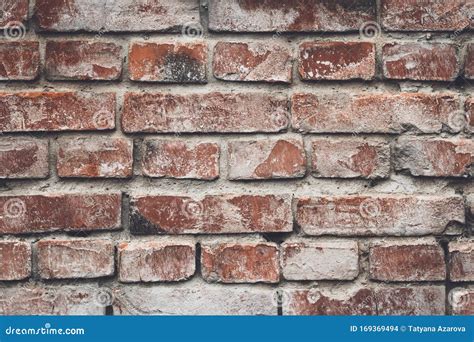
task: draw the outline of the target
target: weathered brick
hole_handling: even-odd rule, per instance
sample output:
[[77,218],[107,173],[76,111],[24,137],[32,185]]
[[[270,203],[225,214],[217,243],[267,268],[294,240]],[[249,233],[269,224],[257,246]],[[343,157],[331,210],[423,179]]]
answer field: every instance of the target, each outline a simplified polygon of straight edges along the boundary
[[370,80],[375,77],[375,44],[366,42],[307,42],[300,45],[299,66],[299,71],[300,77],[304,80],[342,80],[357,79]]
[[234,283],[255,283],[259,282],[272,283],[276,283],[280,280],[279,261],[279,254],[277,245],[270,243],[212,243],[202,245],[201,264],[201,272],[204,279],[211,282]]
[[60,92],[28,92],[26,93],[0,93],[0,132],[50,131],[72,131],[95,130],[105,130],[115,128],[115,94],[110,93]]
[[282,246],[281,264],[283,277],[288,280],[351,280],[356,278],[359,273],[359,252],[357,242],[344,240],[316,241],[306,240],[308,241],[300,241],[284,243]]
[[131,202],[130,229],[133,234],[212,234],[266,232],[292,232],[292,224],[291,201],[290,196],[264,195],[207,195],[201,198],[173,196],[133,196]]
[[392,43],[384,45],[382,54],[383,62],[383,72],[385,77],[391,79],[425,80],[440,81],[452,81],[457,78],[460,70],[456,46],[453,44],[429,43]]
[[291,51],[288,46],[274,42],[269,43],[261,42],[218,42],[215,46],[214,50],[213,65],[213,73],[216,78],[228,81],[242,81],[255,82],[259,81],[266,82],[274,82],[291,83],[292,79],[292,58]]
[[121,194],[49,194],[43,195],[0,196],[0,234],[26,234],[55,231],[85,231],[118,229],[121,224]]
[[306,157],[302,138],[288,138],[267,138],[263,140],[232,141],[228,143],[228,166],[229,170],[228,178],[233,180],[250,179],[293,178],[304,177],[306,169]]
[[474,133],[474,97],[471,97],[466,100],[465,107],[466,113],[464,117],[462,117],[459,112],[458,115],[454,117],[456,118],[455,122],[457,122],[458,126],[464,127],[466,131],[473,133]]
[[250,93],[240,94],[211,92],[213,93],[182,95],[160,93],[152,94],[126,93],[122,117],[122,126],[124,131],[128,133],[139,132],[155,133],[198,132],[240,133],[261,132],[278,132],[287,128],[289,122],[287,100],[282,97],[256,93]]
[[373,293],[372,289],[354,286],[350,287],[345,286],[340,288],[319,288],[295,290],[284,290],[282,298],[283,315],[375,315],[377,310],[376,303],[376,299]]
[[40,277],[44,279],[64,279],[95,278],[114,275],[114,245],[110,240],[88,239],[83,239],[63,240],[59,239],[57,240],[41,240],[36,243],[38,270]]
[[197,24],[199,20],[199,5],[197,1],[189,0],[182,1],[166,0],[139,1],[133,0],[117,0],[112,2],[105,0],[70,0],[66,2],[61,0],[36,0],[35,17],[40,30],[49,31],[97,31],[101,32],[152,31],[178,31],[184,24],[192,22]]
[[458,123],[452,123],[451,119],[454,114],[459,112],[460,100],[458,96],[450,93],[446,94],[405,93],[399,94],[352,94],[348,93],[319,95],[313,94],[297,93],[292,96],[292,125],[294,129],[304,132],[321,133],[397,133],[409,130],[414,130],[424,133],[440,133],[445,125],[452,131],[459,132]]
[[72,40],[73,41],[48,41],[46,45],[45,67],[46,77],[50,80],[116,80],[120,78],[122,70],[122,47],[113,43]]
[[49,174],[48,155],[49,144],[47,140],[42,140],[31,138],[4,137],[0,139],[0,179],[44,178],[47,178]]
[[0,42],[0,58],[1,62],[0,67],[0,80],[32,80],[36,79],[39,73],[40,58],[39,47],[39,43],[35,41],[17,41],[19,42],[12,41],[10,42],[6,41],[4,42]]
[[302,0],[211,0],[209,4],[209,29],[216,31],[253,32],[286,32],[330,32],[357,31],[364,22],[375,20],[375,1],[371,0],[350,1],[342,0],[329,1],[319,0],[308,1]]
[[144,175],[151,177],[166,177],[184,179],[197,179],[212,180],[219,177],[219,161],[220,149],[219,145],[215,143],[199,142],[193,142],[170,140],[146,139],[143,144],[142,169]]
[[469,79],[474,79],[474,43],[472,43],[467,45],[467,49],[465,58],[464,73],[464,77],[468,78]]
[[119,281],[124,282],[151,282],[174,281],[181,281],[191,278],[195,272],[195,244],[177,241],[148,241],[142,242],[136,241],[134,242],[124,242],[118,245],[119,271]]
[[443,233],[449,223],[453,222],[464,223],[465,219],[463,198],[455,196],[415,196],[393,195],[380,195],[376,196],[347,196],[300,198],[296,200],[296,221],[305,233],[309,235],[337,235],[350,236],[355,235],[359,236],[374,235],[378,236],[385,235],[396,235],[394,236],[437,234]]
[[0,281],[22,280],[28,278],[31,273],[31,258],[32,254],[30,244],[25,242],[17,241],[0,241]]
[[449,243],[449,279],[456,282],[463,281],[474,281],[474,240],[463,240],[459,241],[454,241]]
[[131,140],[121,138],[96,137],[93,139],[86,137],[81,137],[77,138],[61,138],[58,142],[59,146],[57,158],[57,172],[59,177],[80,177],[87,178],[92,177],[115,178],[124,178],[132,176],[133,154],[133,144]]
[[113,305],[114,315],[154,315],[158,314],[177,315],[277,315],[277,308],[273,304],[273,289],[241,285],[236,286],[226,285],[228,286],[205,284],[198,282],[189,282],[183,285],[145,287],[137,286],[118,287],[114,289],[114,301]]
[[444,286],[421,286],[412,285],[405,287],[396,286],[388,287],[384,287],[377,289],[375,293],[377,304],[377,315],[389,315],[393,316],[404,315],[415,316],[426,315],[445,315],[445,302],[446,298]]
[[444,260],[444,253],[442,247],[434,241],[412,241],[414,242],[382,243],[372,245],[369,252],[370,274],[371,279],[386,281],[433,281],[446,279],[446,268]]
[[462,0],[438,1],[440,0],[382,0],[381,13],[382,24],[384,28],[390,31],[460,31],[474,27],[472,19],[472,4],[470,1]]
[[129,53],[129,65],[130,79],[136,81],[158,82],[171,83],[207,83],[207,45],[202,43],[168,43],[136,42],[131,45]]
[[471,168],[474,162],[474,141],[470,139],[464,139],[422,138],[404,137],[399,139],[396,148],[396,168],[399,170],[408,170],[413,176],[452,177],[467,177],[474,174]]
[[465,288],[455,288],[451,290],[448,297],[450,305],[451,313],[454,315],[466,315],[470,316],[474,315],[474,287],[470,286]]
[[27,19],[28,15],[29,0],[3,0],[0,9],[0,28],[8,28],[10,24],[17,22],[23,22]]
[[312,146],[312,154],[311,163],[313,176],[324,178],[356,178],[358,177],[371,179],[380,178],[387,178],[390,173],[390,146],[387,140],[383,139],[373,138],[368,139],[356,138],[334,139],[319,138],[311,140]]
[[0,291],[0,315],[105,315],[105,306],[98,304],[97,296],[100,292],[99,288],[93,285],[73,286],[62,285],[60,286],[44,286],[39,284],[35,285],[1,288]]

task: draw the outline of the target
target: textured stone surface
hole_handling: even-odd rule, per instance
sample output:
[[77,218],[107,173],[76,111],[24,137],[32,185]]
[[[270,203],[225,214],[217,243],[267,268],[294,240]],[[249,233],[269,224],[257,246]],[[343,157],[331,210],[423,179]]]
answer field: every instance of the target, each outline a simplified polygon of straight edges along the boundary
[[219,145],[215,143],[197,142],[193,143],[184,141],[168,140],[146,139],[143,144],[142,149],[142,166],[143,174],[149,177],[166,177],[182,179],[195,179],[212,180],[219,177],[219,163],[220,149]]
[[39,43],[34,41],[7,42],[0,42],[0,80],[32,80],[36,79],[39,73],[40,59]]
[[291,83],[292,79],[292,55],[291,51],[287,45],[271,43],[239,42],[219,42],[214,46],[213,67],[213,73],[216,78],[228,81],[244,81],[255,82],[259,81],[266,82],[276,82]]
[[474,79],[474,43],[472,43],[467,45],[467,49],[465,59],[464,72],[464,76],[469,79]]
[[136,42],[131,45],[129,53],[129,65],[130,79],[137,81],[159,82],[172,83],[207,83],[207,45],[202,43],[147,43]]
[[449,279],[456,282],[463,281],[474,281],[474,240],[462,240],[458,241],[454,241],[449,243]]
[[292,217],[290,196],[263,195],[207,195],[201,198],[196,197],[164,196],[133,196],[131,202],[130,227],[131,232],[135,234],[200,234],[204,233],[211,234],[236,233],[267,232],[292,232]]
[[0,209],[2,213],[0,217],[0,234],[26,234],[56,231],[85,231],[111,229],[116,229],[120,227],[121,205],[121,194],[47,194],[40,195],[0,196]]
[[458,76],[460,71],[456,48],[454,44],[426,43],[390,43],[383,46],[383,72],[385,77],[391,79],[425,80],[440,81],[452,81]]
[[304,177],[306,170],[306,157],[302,139],[288,138],[284,138],[274,139],[268,138],[264,140],[243,141],[239,140],[232,141],[228,143],[228,165],[229,171],[228,178],[232,180],[253,179],[288,178],[293,178]]
[[60,92],[25,92],[21,93],[0,93],[0,132],[45,131],[80,131],[105,130],[115,128],[115,94],[111,93]]
[[46,45],[46,75],[48,79],[53,80],[116,80],[121,76],[122,68],[122,50],[121,46],[111,43],[84,41],[48,41]]
[[455,288],[450,291],[449,296],[449,300],[451,312],[454,315],[467,315],[471,316],[474,315],[474,287],[470,286],[465,288]]
[[284,97],[255,93],[247,93],[243,94],[210,92],[205,94],[178,95],[161,93],[151,94],[126,93],[125,98],[124,109],[122,115],[122,127],[126,133],[140,132],[154,133],[185,132],[214,132],[225,133],[238,132],[242,133],[259,132],[278,132],[286,128],[289,122],[287,101]]
[[4,137],[0,139],[0,179],[12,179],[35,178],[47,178],[49,174],[48,155],[49,144],[47,140],[43,140],[28,138]]
[[38,264],[38,271],[41,278],[46,279],[64,279],[95,278],[114,275],[114,245],[110,240],[88,239],[60,240],[48,240],[44,239],[36,243],[36,247]]
[[445,315],[446,290],[444,286],[424,286],[408,285],[403,287],[397,286],[379,288],[376,292],[378,315],[414,315],[418,316],[423,315]]
[[31,273],[31,263],[32,251],[29,243],[18,241],[0,241],[0,281],[22,280],[29,277]]
[[351,280],[357,277],[359,273],[359,252],[357,242],[341,240],[323,241],[322,242],[306,240],[284,243],[282,246],[281,264],[283,277],[288,280]]
[[296,209],[295,220],[307,235],[322,235],[333,234],[346,236],[357,235],[394,235],[398,236],[413,235],[441,234],[451,222],[465,223],[463,197],[424,196],[378,195],[380,196],[344,196],[301,198],[296,199]]
[[299,66],[299,71],[300,77],[304,80],[342,80],[357,79],[370,80],[374,78],[375,74],[375,44],[363,42],[307,42],[300,45]]
[[237,283],[255,283],[259,282],[272,283],[277,283],[280,279],[278,246],[270,243],[215,243],[201,245],[202,250],[201,261],[201,273],[204,279],[210,282]]
[[0,28],[8,28],[10,24],[17,22],[22,22],[26,20],[28,16],[28,12],[29,0],[3,0],[0,9]]
[[445,125],[452,131],[458,132],[460,128],[458,123],[451,118],[459,112],[459,97],[451,93],[441,94],[404,93],[398,94],[383,93],[367,94],[353,94],[349,93],[325,94],[295,93],[291,99],[292,126],[296,131],[318,133],[398,133],[408,130],[424,133],[440,133]]
[[390,146],[387,140],[374,138],[365,139],[359,138],[329,139],[319,138],[311,140],[312,148],[311,167],[313,176],[324,178],[356,178],[358,177],[371,179],[380,178],[387,178],[390,173]]
[[358,0],[354,2],[343,0],[328,1],[320,0],[309,1],[301,0],[210,0],[209,7],[209,29],[217,31],[258,32],[267,32],[272,31],[283,32],[287,31],[294,32],[320,31],[324,32],[331,31],[339,32],[346,31],[357,31],[364,22],[375,20],[375,0]]
[[119,281],[124,282],[149,282],[180,281],[188,279],[193,276],[195,269],[195,245],[192,243],[175,241],[149,241],[141,242],[137,241],[132,243],[126,242],[120,243],[118,247],[119,277]]
[[133,154],[133,143],[129,140],[121,138],[97,138],[93,140],[85,137],[79,138],[63,138],[58,141],[59,146],[57,160],[57,172],[60,177],[76,177],[87,178],[91,177],[110,178],[124,178],[132,176]]

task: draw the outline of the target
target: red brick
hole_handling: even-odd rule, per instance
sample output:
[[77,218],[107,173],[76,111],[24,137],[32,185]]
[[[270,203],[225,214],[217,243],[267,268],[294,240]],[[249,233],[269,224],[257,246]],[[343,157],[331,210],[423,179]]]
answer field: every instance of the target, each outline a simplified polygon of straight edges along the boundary
[[199,23],[199,6],[197,2],[191,1],[157,0],[149,1],[123,0],[116,0],[112,2],[102,1],[97,3],[80,0],[70,0],[66,2],[62,0],[37,0],[35,10],[36,21],[40,30],[49,31],[63,31],[68,32],[79,31],[119,32],[154,31],[178,31],[183,24],[191,22]]
[[112,242],[108,240],[90,239],[75,239],[73,240],[41,240],[36,243],[38,266],[38,271],[41,278],[46,279],[64,279],[95,278],[114,275],[114,246]]
[[150,241],[140,242],[136,241],[130,243],[125,241],[118,246],[119,270],[119,281],[124,282],[151,282],[180,281],[189,279],[195,274],[195,247],[194,243],[190,243],[167,241]]
[[444,252],[440,245],[434,242],[419,242],[415,241],[406,243],[401,242],[397,243],[382,243],[371,246],[369,255],[370,271],[370,275],[371,279],[386,281],[433,281],[446,279],[446,268],[444,260]]
[[1,289],[0,294],[0,315],[105,315],[105,308],[97,304],[97,294],[100,294],[98,287],[90,285],[76,286],[69,286],[65,285],[57,286],[45,286],[38,284],[38,285],[10,287]]
[[464,73],[464,77],[468,78],[469,79],[474,79],[474,43],[472,43],[467,45],[467,49],[465,58]]
[[229,173],[228,178],[233,180],[250,179],[298,178],[305,176],[306,166],[306,157],[302,138],[267,138],[264,140],[232,141],[228,143],[228,161]]
[[395,286],[393,287],[383,287],[377,290],[376,289],[377,315],[389,315],[393,316],[406,315],[412,316],[429,315],[445,315],[445,302],[446,298],[444,286],[417,286],[411,285],[406,287]]
[[133,154],[133,144],[131,140],[120,138],[96,137],[92,139],[89,137],[81,137],[77,138],[61,138],[58,142],[59,146],[57,160],[57,172],[59,177],[79,177],[88,178],[92,177],[111,178],[124,178],[132,176]]
[[3,0],[0,9],[0,28],[7,27],[9,23],[22,22],[26,21],[28,14],[29,0]]
[[39,43],[34,41],[16,41],[7,42],[0,42],[0,59],[2,62],[0,65],[0,80],[32,80],[36,79],[39,73],[40,58],[39,47]]
[[259,42],[251,42],[247,43],[241,42],[218,42],[214,47],[213,68],[214,76],[218,79],[229,81],[242,81],[255,82],[259,81],[266,82],[274,82],[291,83],[292,79],[292,58],[291,51],[288,46],[274,42],[269,43]]
[[467,287],[465,288],[458,288],[452,289],[448,296],[450,305],[450,308],[453,315],[465,315],[470,316],[474,315],[474,287]]
[[357,79],[370,80],[375,77],[375,44],[366,42],[307,42],[300,45],[299,73],[302,80],[342,80]]
[[423,43],[390,43],[383,46],[383,72],[385,77],[389,79],[414,80],[449,81],[455,80],[459,74],[460,69],[457,54],[457,50],[455,44]]
[[43,195],[0,196],[0,234],[26,234],[56,231],[85,231],[118,229],[121,224],[121,194],[50,194]]
[[307,240],[303,241],[289,242],[282,245],[283,252],[281,258],[282,273],[285,279],[290,280],[351,280],[356,278],[359,273],[359,252],[357,242],[342,240],[316,241]]
[[187,282],[182,285],[145,287],[141,286],[131,286],[115,288],[114,293],[115,300],[113,304],[114,315],[154,315],[166,313],[168,315],[252,315],[277,315],[277,308],[273,304],[273,290],[269,288],[242,285],[236,286],[227,286],[207,284],[200,282]]
[[52,131],[68,131],[101,130],[111,129],[115,128],[115,94],[111,93],[40,92],[29,92],[27,93],[0,93],[0,132]]
[[5,137],[0,140],[0,179],[42,178],[47,178],[49,174],[48,155],[49,144],[47,140],[43,140],[28,138]]
[[130,79],[136,81],[160,82],[169,83],[207,83],[207,45],[202,43],[146,43],[136,42],[131,45],[129,53],[129,65]]
[[459,241],[454,241],[449,243],[449,279],[456,282],[463,281],[474,281],[474,240],[463,240]]
[[283,293],[283,315],[375,315],[377,310],[375,297],[371,288],[349,287],[344,286],[340,288],[321,288],[294,290],[285,290]]
[[207,281],[213,282],[232,283],[255,283],[259,282],[272,283],[278,283],[280,277],[279,266],[279,254],[277,245],[270,243],[215,243],[202,245],[201,266],[202,277]]
[[390,31],[461,31],[465,29],[473,28],[474,24],[470,18],[470,14],[473,8],[469,9],[470,1],[462,0],[438,1],[440,0],[382,0],[381,13],[382,23],[384,28]]
[[122,48],[114,43],[110,43],[86,41],[48,41],[46,45],[45,67],[46,77],[50,80],[116,80],[120,78],[122,70],[122,59],[121,55]]
[[177,196],[134,196],[131,201],[130,229],[133,234],[217,234],[263,232],[292,232],[292,224],[291,202],[289,196],[265,195],[207,195],[201,198]]
[[470,139],[465,139],[419,138],[405,137],[399,139],[396,148],[396,168],[399,170],[408,170],[413,176],[452,177],[469,177],[472,172],[471,168],[474,163],[474,142]]
[[218,144],[214,143],[165,140],[150,139],[146,139],[143,144],[142,170],[144,175],[151,177],[166,177],[182,179],[195,179],[212,180],[219,177],[219,162],[220,148]]
[[249,32],[334,32],[357,31],[364,22],[375,20],[375,1],[369,0],[357,1],[356,4],[343,0],[328,1],[320,0],[308,1],[304,0],[211,0],[209,4],[209,30],[220,31]]
[[450,120],[454,113],[459,112],[460,101],[458,96],[450,93],[442,94],[405,93],[397,94],[352,94],[348,93],[334,94],[323,94],[319,95],[313,94],[297,93],[292,96],[292,127],[300,132],[323,133],[398,133],[408,130],[413,130],[425,133],[440,133],[445,125],[452,131],[459,132],[460,128]]
[[22,280],[28,278],[31,273],[31,256],[32,256],[30,244],[25,242],[17,241],[0,241],[0,281]]
[[458,125],[460,120],[460,125],[458,126],[464,126],[466,131],[473,133],[474,133],[474,97],[471,97],[466,100],[465,107],[465,109],[466,113],[464,119],[458,112],[458,115],[454,117],[457,118],[458,123]]
[[139,132],[155,133],[194,132],[244,133],[257,132],[278,132],[287,128],[289,121],[288,107],[286,98],[256,93],[214,93],[182,95],[159,93],[154,94],[148,93],[126,93],[125,98],[124,109],[122,115],[122,126],[124,131],[128,133]]
[[390,171],[390,146],[387,140],[374,138],[367,139],[357,138],[333,139],[319,138],[311,140],[312,146],[312,168],[313,176],[320,178],[358,178],[358,177],[371,179],[382,178],[388,178]]
[[455,196],[415,196],[393,195],[379,195],[377,196],[347,196],[300,198],[296,200],[296,221],[305,233],[309,235],[340,235],[344,236],[389,235],[401,236],[410,235],[442,234],[451,222],[465,223],[463,198]]

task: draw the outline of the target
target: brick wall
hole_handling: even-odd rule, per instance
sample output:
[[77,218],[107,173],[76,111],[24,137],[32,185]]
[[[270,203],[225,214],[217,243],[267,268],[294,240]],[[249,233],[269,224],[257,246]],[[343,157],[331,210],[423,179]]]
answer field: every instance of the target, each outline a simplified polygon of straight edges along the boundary
[[0,3],[0,26],[4,29],[0,49],[0,314],[195,314],[332,315],[336,314],[409,315],[474,314],[474,240],[471,235],[474,206],[473,162],[474,158],[474,63],[473,10],[472,1],[402,0],[259,0],[67,0],[5,0]]

